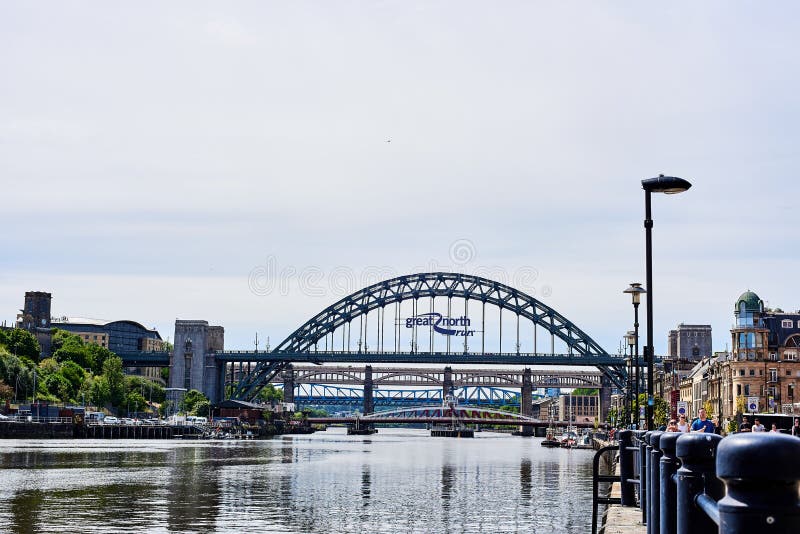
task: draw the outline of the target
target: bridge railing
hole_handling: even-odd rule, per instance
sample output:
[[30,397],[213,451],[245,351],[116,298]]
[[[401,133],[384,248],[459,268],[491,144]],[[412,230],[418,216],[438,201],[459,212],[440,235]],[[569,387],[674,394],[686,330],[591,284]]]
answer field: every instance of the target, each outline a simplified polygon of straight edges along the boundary
[[[696,534],[712,532],[739,534],[756,532],[787,533],[800,533],[800,439],[780,433],[740,433],[723,438],[715,434],[650,431],[646,432],[619,431],[620,505],[635,506],[637,496],[648,534]],[[639,465],[639,477],[635,473],[635,465]]]

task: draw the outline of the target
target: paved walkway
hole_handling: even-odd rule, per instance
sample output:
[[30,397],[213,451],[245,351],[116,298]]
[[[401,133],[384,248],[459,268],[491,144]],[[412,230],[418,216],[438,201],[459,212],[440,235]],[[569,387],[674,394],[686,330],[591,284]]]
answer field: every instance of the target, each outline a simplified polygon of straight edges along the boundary
[[[604,534],[646,534],[646,526],[642,522],[642,517],[641,510],[637,507],[624,507],[620,505],[609,505],[606,513],[603,518],[601,530]],[[610,496],[619,498],[621,489],[619,481],[612,484]],[[619,463],[617,462],[615,474],[619,475]]]

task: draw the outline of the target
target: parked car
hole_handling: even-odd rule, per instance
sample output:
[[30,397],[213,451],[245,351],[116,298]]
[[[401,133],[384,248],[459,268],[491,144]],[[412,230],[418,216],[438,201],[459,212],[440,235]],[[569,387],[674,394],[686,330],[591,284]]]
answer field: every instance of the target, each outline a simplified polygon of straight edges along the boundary
[[134,420],[131,418],[123,418],[119,421],[124,425],[132,425],[134,424]]
[[116,417],[112,416],[105,416],[103,420],[104,425],[105,424],[120,424],[120,420]]

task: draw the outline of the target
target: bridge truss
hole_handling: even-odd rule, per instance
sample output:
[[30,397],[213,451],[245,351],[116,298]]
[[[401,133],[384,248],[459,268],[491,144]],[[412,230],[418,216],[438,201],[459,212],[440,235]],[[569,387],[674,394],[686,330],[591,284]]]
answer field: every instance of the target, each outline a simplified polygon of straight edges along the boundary
[[[364,398],[364,388],[345,387],[322,384],[301,384],[295,387],[294,402],[299,405],[328,406],[363,406]],[[385,407],[416,406],[442,403],[443,399],[442,388],[436,389],[374,389],[373,394],[373,400],[375,407]],[[520,392],[500,388],[480,386],[476,387],[461,387],[454,390],[454,396],[458,399],[460,404],[471,406],[520,406]]]
[[[457,273],[435,272],[401,276],[371,285],[346,297],[326,308],[303,324],[269,353],[254,353],[249,361],[257,362],[254,368],[234,384],[232,398],[250,400],[291,362],[450,363],[549,365],[553,364],[595,366],[612,383],[621,389],[625,387],[627,375],[623,358],[610,355],[589,336],[561,314],[531,296],[504,284],[476,276]],[[434,323],[422,325],[418,318],[448,317],[452,321],[454,312],[468,318],[470,301],[480,308],[481,324],[469,330],[463,322],[450,331],[465,333],[461,336],[446,335],[446,350],[436,350],[434,340]],[[486,352],[486,304],[499,309],[499,347],[496,353]],[[503,312],[512,314],[515,334],[514,353],[503,352]],[[520,352],[520,323],[522,319],[533,325],[533,352]],[[550,337],[550,353],[538,353],[538,329],[543,329]],[[412,325],[402,323],[401,305],[410,306]],[[567,352],[560,359],[555,353],[556,338],[566,346]],[[218,355],[220,361],[242,361],[240,354]],[[410,351],[403,354],[401,346],[405,329]],[[386,339],[387,312],[392,334]],[[437,300],[444,299],[447,307],[437,306]],[[471,348],[476,344],[480,337],[480,350]],[[454,308],[453,299],[460,305]]]

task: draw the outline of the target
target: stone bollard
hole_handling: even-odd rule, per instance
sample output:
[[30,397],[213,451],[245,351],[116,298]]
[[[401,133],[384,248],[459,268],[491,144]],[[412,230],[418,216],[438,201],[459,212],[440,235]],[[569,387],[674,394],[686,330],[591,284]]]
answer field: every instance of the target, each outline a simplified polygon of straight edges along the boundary
[[800,532],[800,500],[797,495],[800,484],[800,440],[793,436],[770,433],[745,433],[734,435],[723,440],[718,449],[716,465],[718,477],[724,481],[727,490],[726,496],[719,501],[720,532],[739,534],[760,532],[796,534]]
[[[642,445],[640,448],[641,463],[640,478],[641,505],[644,524],[648,524],[649,508],[649,503],[648,499],[649,493],[649,489],[650,453],[652,449],[649,444],[649,440],[651,431],[646,431],[642,437]],[[649,534],[650,530],[648,525],[647,532]]]
[[651,431],[649,441],[651,447],[650,470],[648,474],[648,489],[649,493],[648,534],[659,534],[660,508],[660,464],[661,454],[659,442],[663,431]]
[[662,455],[660,463],[660,534],[676,534],[676,499],[677,489],[675,480],[675,475],[680,464],[676,456],[676,440],[683,434],[678,432],[666,432],[660,436],[660,447]]
[[717,526],[705,513],[698,508],[695,501],[698,495],[705,493],[713,499],[720,499],[724,491],[721,482],[715,477],[715,460],[717,446],[722,439],[719,435],[702,433],[684,433],[676,441],[676,455],[681,461],[681,466],[677,472],[677,534],[705,534],[718,531]]
[[619,444],[619,457],[621,489],[621,506],[636,506],[634,483],[629,481],[634,478],[634,469],[633,465],[634,459],[633,451],[631,451],[633,434],[631,430],[622,430],[617,433]]

